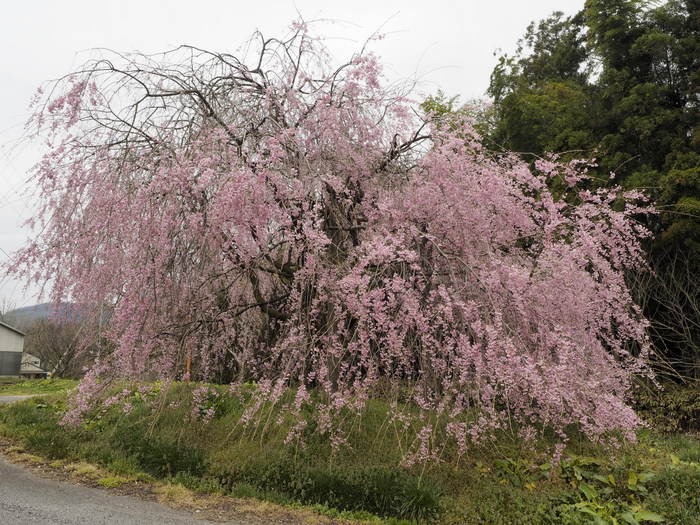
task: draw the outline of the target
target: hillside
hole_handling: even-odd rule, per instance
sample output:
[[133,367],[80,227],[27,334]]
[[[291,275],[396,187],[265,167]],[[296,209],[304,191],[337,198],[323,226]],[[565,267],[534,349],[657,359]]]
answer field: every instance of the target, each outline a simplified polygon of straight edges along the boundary
[[77,316],[77,308],[75,304],[71,303],[63,303],[57,306],[52,303],[47,302],[19,308],[12,310],[6,314],[5,318],[7,323],[17,327],[26,327],[37,320],[50,318],[59,319],[75,319]]

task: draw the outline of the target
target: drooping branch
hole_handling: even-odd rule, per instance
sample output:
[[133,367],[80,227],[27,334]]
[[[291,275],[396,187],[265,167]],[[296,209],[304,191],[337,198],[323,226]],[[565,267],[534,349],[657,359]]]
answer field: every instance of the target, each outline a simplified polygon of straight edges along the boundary
[[[38,108],[33,124],[53,145],[35,171],[44,228],[19,256],[15,271],[53,286],[54,297],[108,308],[104,337],[111,346],[88,378],[159,376],[166,378],[226,377],[260,384],[260,394],[278,403],[285,389],[316,389],[315,403],[327,403],[318,414],[358,408],[382,382],[412,386],[409,400],[419,411],[444,414],[460,447],[510,418],[531,431],[548,427],[562,433],[573,423],[594,438],[619,429],[630,432],[639,422],[624,400],[634,375],[645,371],[646,326],[625,285],[625,272],[643,265],[638,239],[646,234],[635,218],[644,208],[613,209],[612,204],[626,199],[619,189],[583,192],[573,183],[569,190],[577,199],[559,201],[546,184],[553,173],[565,172],[572,182],[586,178],[580,167],[542,160],[534,170],[514,156],[490,154],[478,147],[478,136],[465,121],[443,122],[414,111],[405,96],[384,87],[378,58],[362,52],[340,65],[329,65],[319,44],[301,24],[282,40],[255,36],[251,60],[186,46],[156,56],[113,54],[60,81]],[[482,417],[473,425],[466,423],[475,409]],[[299,406],[289,405],[290,413],[302,418]]]

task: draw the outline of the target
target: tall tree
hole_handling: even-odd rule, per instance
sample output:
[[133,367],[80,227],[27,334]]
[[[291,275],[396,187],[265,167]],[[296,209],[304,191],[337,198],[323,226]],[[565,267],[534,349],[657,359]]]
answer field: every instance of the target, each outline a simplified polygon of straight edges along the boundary
[[489,138],[496,147],[542,156],[546,151],[587,150],[593,146],[594,140],[590,133],[592,110],[591,92],[588,82],[589,65],[585,45],[583,18],[581,14],[574,17],[564,17],[563,12],[556,12],[538,23],[531,23],[519,43],[514,56],[503,55],[492,73],[488,93],[493,97],[497,116],[495,128]]
[[[651,262],[658,275],[672,280],[653,287],[655,293],[680,287],[691,290],[691,296],[700,295],[700,282],[691,276],[700,273],[700,156],[698,152],[698,87],[700,79],[700,8],[695,1],[671,0],[658,6],[635,0],[588,0],[580,14],[566,18],[559,12],[536,24],[530,24],[514,57],[502,56],[492,75],[489,93],[494,97],[496,121],[492,141],[506,148],[541,157],[546,152],[597,159],[596,185],[610,184],[610,173],[628,188],[643,188],[656,201],[659,215],[648,224],[657,234],[650,248]],[[697,301],[684,301],[678,293],[675,297],[648,297],[645,303],[653,324],[656,344],[683,374],[700,375],[700,313],[693,305]],[[672,320],[679,308],[691,321],[690,332]],[[676,261],[679,271],[668,273],[669,261]]]
[[[103,334],[113,345],[82,382],[72,417],[87,408],[108,377],[136,377],[156,373],[168,378],[220,378],[222,369],[231,382],[256,381],[265,400],[284,402],[303,430],[306,404],[319,404],[317,428],[328,429],[331,414],[359,408],[381,383],[409,393],[418,413],[447,418],[449,434],[461,448],[514,417],[528,434],[552,428],[562,436],[572,423],[595,439],[617,429],[628,432],[639,422],[625,402],[633,376],[645,370],[645,322],[623,279],[641,261],[638,195],[620,190],[578,191],[575,203],[560,202],[545,184],[550,177],[561,177],[571,186],[587,176],[576,166],[544,161],[531,168],[514,156],[494,157],[479,145],[478,136],[464,119],[418,118],[405,97],[384,87],[378,58],[363,53],[336,67],[301,24],[286,39],[257,39],[257,54],[249,63],[231,55],[183,47],[157,61],[147,56],[115,56],[92,63],[55,85],[39,103],[32,125],[52,146],[34,173],[42,201],[39,235],[17,257],[16,271],[51,287],[55,300],[70,298],[82,305],[104,306],[111,311]],[[421,460],[429,459],[432,417],[426,418],[415,449]],[[619,200],[629,202],[622,210],[610,205]],[[481,417],[469,419],[475,407]]]

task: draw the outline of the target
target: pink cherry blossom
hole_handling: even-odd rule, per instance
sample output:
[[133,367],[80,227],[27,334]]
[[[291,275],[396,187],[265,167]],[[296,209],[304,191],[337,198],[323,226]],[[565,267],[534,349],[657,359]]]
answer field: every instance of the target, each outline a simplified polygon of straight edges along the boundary
[[[575,424],[594,440],[619,429],[630,435],[640,421],[626,402],[634,375],[646,372],[646,323],[625,285],[625,272],[644,265],[639,240],[648,234],[635,218],[647,210],[639,194],[625,194],[618,188],[585,191],[585,165],[545,160],[532,169],[514,155],[486,151],[468,121],[433,122],[404,94],[386,87],[378,57],[363,53],[338,66],[331,65],[321,42],[298,23],[289,39],[258,41],[258,55],[247,60],[185,47],[159,58],[115,55],[90,64],[40,95],[32,129],[51,145],[33,173],[41,204],[33,237],[10,270],[44,286],[52,299],[92,306],[105,350],[83,381],[67,420],[74,421],[93,404],[110,378],[212,379],[257,383],[258,397],[243,416],[249,422],[268,402],[283,403],[298,421],[289,440],[300,439],[305,428],[301,406],[315,404],[319,432],[327,432],[335,445],[345,441],[333,417],[346,409],[359,410],[382,382],[403,386],[422,414],[412,459],[435,460],[436,438],[431,413],[449,418],[446,435],[464,449],[511,420],[528,436],[547,427],[559,432]],[[547,189],[550,177],[561,174],[575,197],[560,201]],[[394,403],[396,422],[408,416]]]

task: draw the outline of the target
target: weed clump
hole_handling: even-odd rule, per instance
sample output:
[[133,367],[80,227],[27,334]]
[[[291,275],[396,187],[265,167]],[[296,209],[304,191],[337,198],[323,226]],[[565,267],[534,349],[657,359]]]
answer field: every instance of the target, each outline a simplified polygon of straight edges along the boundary
[[429,482],[398,468],[380,467],[347,468],[310,466],[290,461],[253,462],[243,468],[222,473],[219,478],[222,486],[233,492],[239,484],[265,492],[277,492],[293,500],[309,504],[319,504],[344,510],[357,511],[364,510],[380,516],[422,520],[436,516],[441,510],[440,494],[436,487]]

